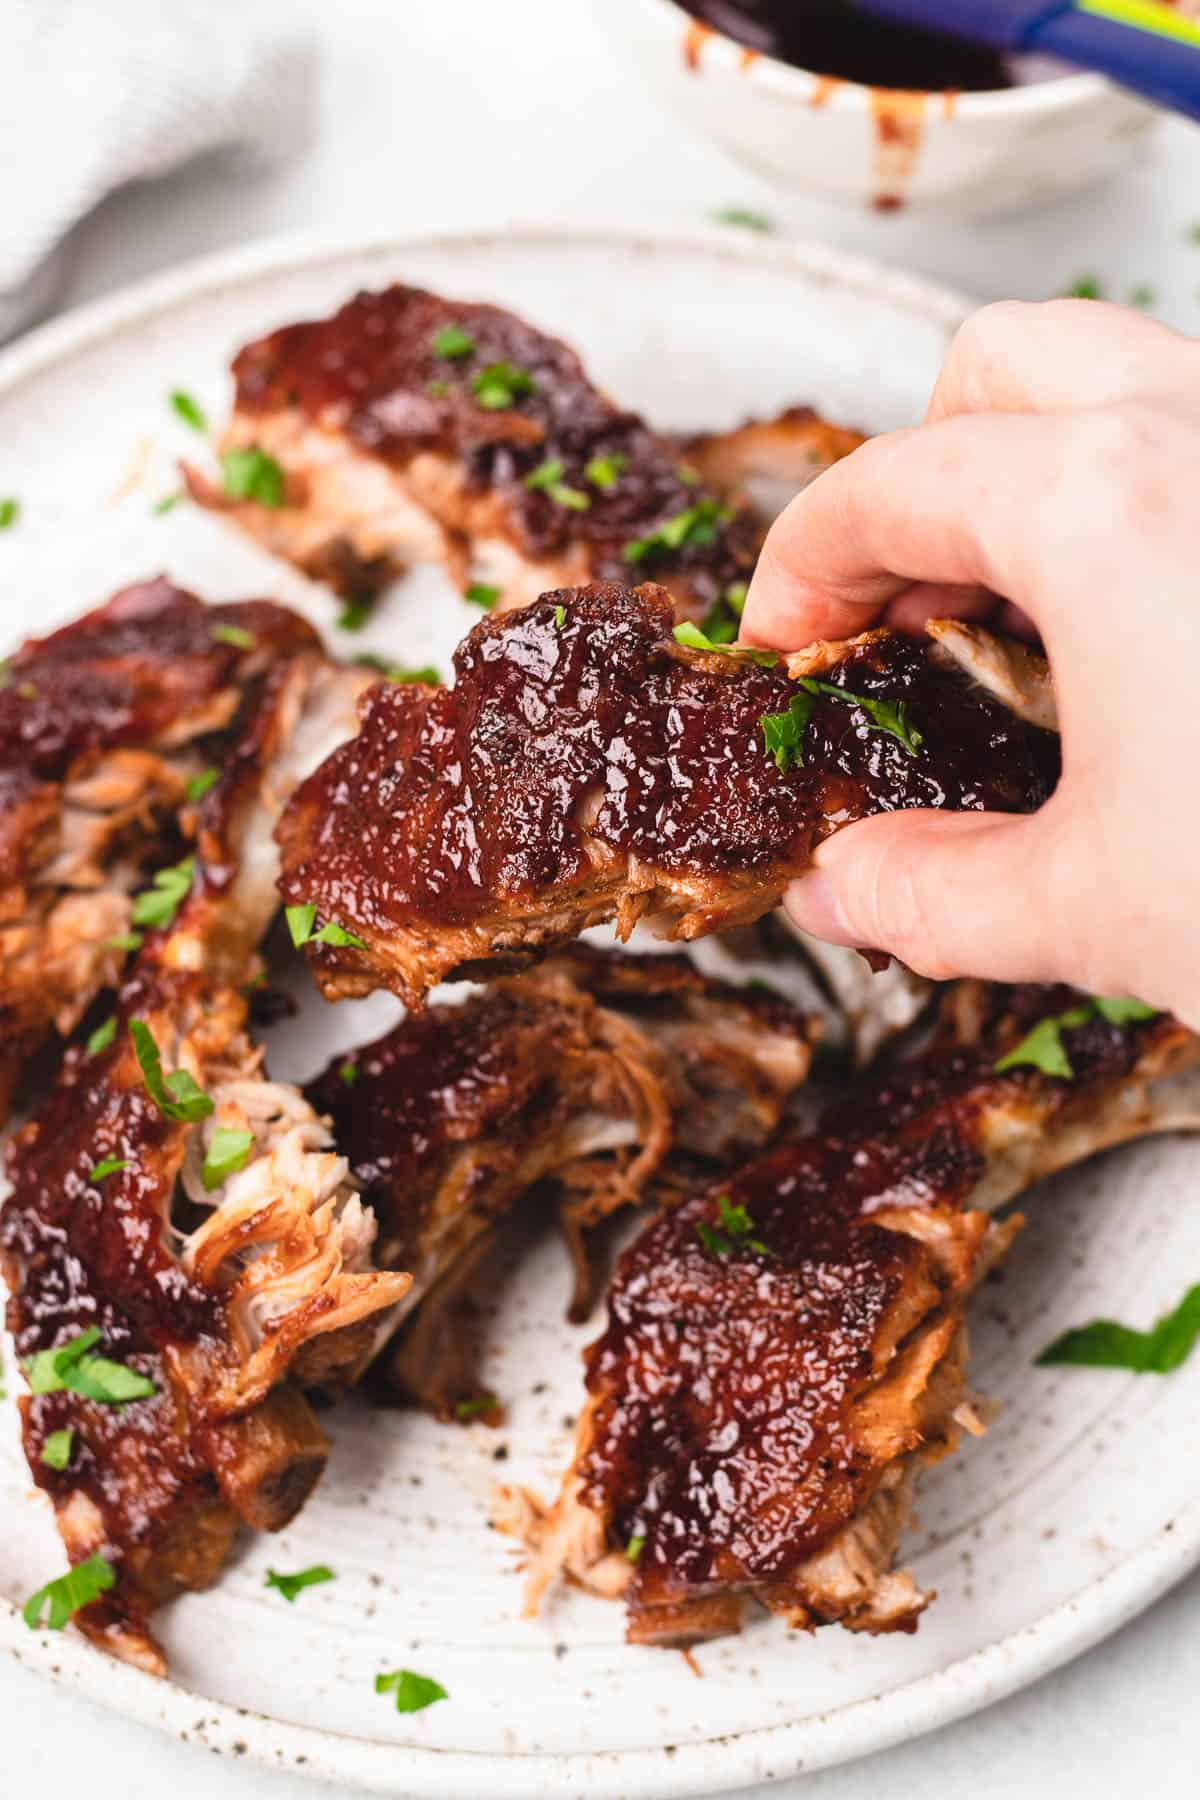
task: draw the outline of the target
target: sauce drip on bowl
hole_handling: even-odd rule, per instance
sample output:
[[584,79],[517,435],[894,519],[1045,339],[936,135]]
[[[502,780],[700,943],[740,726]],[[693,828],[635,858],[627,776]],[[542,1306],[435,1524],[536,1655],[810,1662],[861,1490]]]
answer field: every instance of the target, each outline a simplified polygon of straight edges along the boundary
[[932,91],[944,89],[982,91],[1012,87],[1015,78],[1007,58],[990,48],[936,32],[875,19],[860,12],[851,0],[682,0],[687,10],[704,23],[752,50],[821,75],[838,77],[874,87]]

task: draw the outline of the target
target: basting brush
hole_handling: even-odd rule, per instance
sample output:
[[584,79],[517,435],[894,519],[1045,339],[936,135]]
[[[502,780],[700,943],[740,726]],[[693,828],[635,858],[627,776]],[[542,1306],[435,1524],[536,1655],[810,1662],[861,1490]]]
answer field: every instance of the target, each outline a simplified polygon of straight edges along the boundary
[[1046,53],[1083,69],[1098,72],[1147,98],[1193,118],[1200,118],[1200,23],[1159,0],[994,0],[855,0],[860,11],[892,21],[926,28],[1014,53]]

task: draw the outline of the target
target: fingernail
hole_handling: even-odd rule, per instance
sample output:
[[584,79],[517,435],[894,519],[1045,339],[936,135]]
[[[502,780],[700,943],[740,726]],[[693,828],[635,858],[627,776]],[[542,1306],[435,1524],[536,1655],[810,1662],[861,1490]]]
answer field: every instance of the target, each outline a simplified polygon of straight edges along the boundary
[[814,868],[791,884],[785,892],[784,904],[789,916],[800,929],[827,942],[861,948],[865,947],[863,941],[851,928],[842,910],[835,885],[828,873],[820,868]]

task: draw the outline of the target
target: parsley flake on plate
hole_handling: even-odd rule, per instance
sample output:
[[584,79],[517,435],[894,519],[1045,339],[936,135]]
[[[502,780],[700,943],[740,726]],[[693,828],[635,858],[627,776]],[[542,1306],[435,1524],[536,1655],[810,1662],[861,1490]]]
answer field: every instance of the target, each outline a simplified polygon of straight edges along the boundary
[[744,1204],[732,1202],[724,1193],[717,1198],[720,1229],[703,1220],[696,1222],[696,1233],[704,1249],[710,1256],[723,1257],[731,1254],[742,1244],[761,1255],[770,1255],[770,1249],[761,1238],[753,1234],[756,1230],[755,1222]]
[[339,629],[351,632],[355,632],[364,628],[370,617],[372,606],[370,599],[358,598],[347,601],[336,622]]
[[257,503],[269,509],[279,509],[284,505],[285,489],[284,471],[278,461],[257,446],[233,447],[222,454],[221,461],[224,492],[229,499]]
[[552,458],[546,460],[525,477],[524,484],[528,490],[545,492],[552,501],[570,510],[582,511],[590,508],[590,499],[584,492],[563,482],[564,466],[560,459]]
[[617,486],[620,475],[626,467],[628,459],[624,453],[618,451],[593,456],[584,467],[584,477],[592,485],[605,492],[610,492]]
[[45,1585],[30,1596],[23,1609],[22,1617],[29,1628],[35,1630],[43,1627],[52,1630],[62,1630],[74,1614],[113,1587],[116,1577],[112,1566],[100,1555],[93,1555]]
[[699,628],[688,620],[675,626],[673,632],[675,640],[686,647],[708,652],[737,655],[762,668],[773,668],[780,659],[776,652],[735,643],[714,642]]
[[471,583],[463,594],[466,601],[486,611],[494,609],[500,597],[500,588],[482,583]]
[[1155,1016],[1157,1010],[1136,999],[1125,997],[1095,997],[1055,1015],[1049,1015],[1037,1021],[1019,1042],[993,1065],[994,1072],[999,1074],[1016,1067],[1031,1067],[1046,1075],[1068,1080],[1073,1079],[1074,1070],[1062,1040],[1062,1032],[1082,1026],[1095,1016],[1115,1027],[1145,1021]]
[[1041,1365],[1069,1364],[1098,1367],[1117,1367],[1137,1373],[1167,1374],[1178,1368],[1191,1353],[1200,1335],[1200,1283],[1191,1287],[1176,1308],[1161,1317],[1146,1333],[1109,1320],[1096,1320],[1084,1326],[1067,1331],[1047,1347],[1036,1360]]
[[375,1677],[375,1693],[382,1694],[393,1692],[396,1710],[402,1714],[420,1711],[437,1702],[449,1698],[446,1689],[435,1680],[407,1669],[399,1669],[389,1672],[382,1672]]
[[164,1076],[160,1052],[153,1034],[143,1020],[134,1019],[130,1021],[130,1033],[147,1092],[164,1116],[173,1120],[193,1123],[212,1114],[214,1102],[199,1086],[191,1074],[182,1068]]
[[213,626],[212,635],[215,640],[232,647],[247,651],[252,650],[256,642],[254,634],[245,628],[225,623],[219,623]]
[[7,497],[0,500],[0,530],[7,530],[15,524],[20,515],[20,504],[15,498]]
[[162,929],[172,924],[182,903],[190,891],[194,874],[194,857],[188,855],[177,864],[157,871],[152,879],[152,887],[136,895],[133,903],[132,918],[134,925]]
[[128,1159],[117,1157],[108,1157],[103,1159],[91,1169],[88,1179],[91,1185],[97,1185],[110,1175],[130,1167],[131,1165]]
[[279,1592],[285,1600],[293,1605],[300,1592],[307,1588],[334,1580],[336,1574],[326,1565],[314,1565],[304,1570],[289,1574],[269,1569],[263,1586]]
[[201,1172],[201,1180],[206,1191],[210,1192],[222,1185],[225,1180],[245,1167],[255,1143],[254,1132],[221,1127],[215,1130],[208,1145]]
[[847,705],[857,707],[865,713],[875,727],[896,738],[909,754],[916,755],[924,741],[923,735],[910,724],[908,703],[904,701],[897,702],[861,696],[834,684],[810,677],[799,677],[798,684],[809,693],[826,695]]
[[675,552],[687,546],[708,546],[715,542],[721,526],[732,517],[732,508],[712,498],[702,498],[692,505],[663,521],[642,538],[630,541],[623,546],[622,555],[626,562],[637,563]]
[[25,1363],[25,1371],[32,1395],[69,1391],[102,1404],[118,1405],[154,1394],[157,1390],[154,1382],[132,1369],[102,1356],[95,1356],[90,1353],[102,1335],[98,1326],[90,1326],[63,1346],[39,1352]]
[[335,921],[328,921],[315,931],[316,907],[311,903],[300,903],[285,907],[285,915],[294,946],[300,948],[309,943],[337,946],[347,946],[364,950],[368,947],[363,940]]
[[481,408],[488,410],[509,410],[517,400],[536,391],[536,384],[528,371],[505,360],[485,366],[472,380],[472,390]]
[[475,341],[471,335],[460,326],[451,324],[438,330],[433,337],[431,347],[435,356],[441,359],[454,360],[469,356],[475,350]]
[[51,1432],[46,1439],[39,1460],[46,1466],[59,1472],[63,1471],[69,1463],[73,1445],[74,1429],[68,1427]]
[[111,1045],[115,1039],[117,1028],[116,1014],[111,1016],[96,1028],[86,1041],[85,1052],[89,1057],[93,1057]]
[[713,213],[712,218],[715,223],[742,228],[763,234],[771,233],[774,228],[772,221],[764,214],[743,207],[733,206],[721,209]]
[[220,770],[216,767],[209,767],[192,776],[187,783],[186,792],[187,801],[193,805],[198,804],[217,782],[220,777]]
[[776,714],[763,714],[760,719],[766,751],[773,756],[779,770],[784,773],[794,763],[803,766],[802,744],[804,732],[810,719],[816,699],[810,694],[802,692],[792,698],[786,711]]
[[171,392],[169,396],[169,403],[176,415],[193,430],[202,434],[207,433],[208,423],[205,413],[193,397],[187,391],[179,389]]
[[645,1534],[634,1534],[628,1541],[625,1551],[626,1559],[632,1563],[637,1563],[646,1542]]

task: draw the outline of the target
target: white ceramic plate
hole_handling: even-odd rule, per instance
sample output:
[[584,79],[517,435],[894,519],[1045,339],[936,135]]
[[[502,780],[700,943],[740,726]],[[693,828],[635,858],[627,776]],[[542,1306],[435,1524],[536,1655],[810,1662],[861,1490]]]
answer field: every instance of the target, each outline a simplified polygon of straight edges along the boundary
[[[20,1457],[11,1396],[19,1384],[7,1350],[9,1403],[0,1408],[0,1645],[118,1710],[204,1744],[382,1793],[517,1800],[702,1795],[863,1754],[945,1722],[1027,1682],[1119,1625],[1200,1559],[1194,1472],[1200,1452],[1200,1357],[1168,1380],[1034,1367],[1035,1352],[1062,1328],[1104,1312],[1145,1324],[1200,1271],[1200,1214],[1192,1202],[1196,1151],[1169,1141],[1112,1156],[1039,1191],[1004,1278],[981,1293],[974,1316],[974,1378],[1002,1407],[990,1432],[928,1478],[907,1557],[940,1595],[915,1638],[792,1637],[768,1618],[697,1654],[701,1681],[677,1654],[625,1647],[620,1609],[575,1593],[558,1599],[540,1621],[522,1621],[514,1548],[486,1528],[487,1492],[498,1474],[550,1491],[569,1451],[581,1349],[595,1329],[563,1325],[568,1272],[556,1243],[539,1241],[495,1301],[490,1379],[512,1409],[504,1431],[442,1427],[419,1415],[349,1405],[332,1416],[333,1464],[312,1503],[281,1539],[250,1542],[215,1590],[180,1601],[159,1619],[175,1678],[165,1685],[108,1661],[73,1634],[30,1634],[14,1606],[62,1565],[61,1547]],[[917,418],[963,303],[951,294],[826,251],[719,235],[654,241],[619,233],[515,232],[383,245],[272,247],[204,263],[52,326],[0,357],[0,492],[21,497],[20,525],[0,538],[0,621],[7,641],[65,619],[122,583],[161,568],[214,599],[274,591],[329,626],[335,604],[192,508],[154,518],[151,503],[174,485],[173,458],[202,448],[166,409],[166,391],[183,385],[221,417],[229,353],[249,336],[394,276],[512,305],[579,344],[599,379],[665,425],[694,428],[808,398],[833,416],[881,429]],[[429,572],[396,590],[367,642],[411,662],[442,664],[472,616]],[[391,1002],[331,1009],[316,999],[271,1045],[276,1070],[300,1078],[391,1016]],[[451,1700],[405,1718],[372,1691],[375,1671],[401,1663],[439,1678]],[[289,1606],[262,1586],[267,1566],[294,1569],[328,1561],[339,1577]]]

